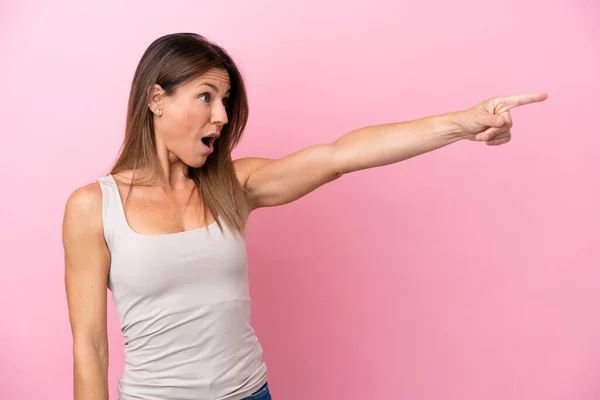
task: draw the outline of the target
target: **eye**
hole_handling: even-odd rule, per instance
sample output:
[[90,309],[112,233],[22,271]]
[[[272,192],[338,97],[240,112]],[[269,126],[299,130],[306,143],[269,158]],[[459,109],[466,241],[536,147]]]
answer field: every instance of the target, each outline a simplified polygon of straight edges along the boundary
[[203,101],[210,102],[210,93],[204,93],[198,96],[201,99],[205,98],[206,100]]
[[223,100],[223,104],[226,108],[229,104],[229,98],[224,98]]

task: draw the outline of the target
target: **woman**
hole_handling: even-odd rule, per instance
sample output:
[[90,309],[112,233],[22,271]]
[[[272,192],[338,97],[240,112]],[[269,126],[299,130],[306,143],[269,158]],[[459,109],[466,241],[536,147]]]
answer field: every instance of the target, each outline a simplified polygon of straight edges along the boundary
[[233,161],[230,153],[240,139],[247,121],[248,109],[244,82],[235,64],[223,49],[196,34],[173,34],[159,38],[148,47],[137,68],[130,93],[123,149],[110,174],[73,192],[67,201],[64,219],[65,281],[73,339],[75,400],[108,399],[108,351],[106,321],[106,287],[110,289],[117,308],[125,341],[126,361],[118,389],[120,400],[195,399],[271,399],[261,347],[250,324],[250,304],[243,233],[248,215],[253,209],[287,204],[350,172],[396,163],[464,139],[500,146],[511,139],[510,108],[547,99],[544,93],[489,99],[470,109],[406,122],[367,127],[349,132],[332,143],[312,146],[281,159],[244,158]]

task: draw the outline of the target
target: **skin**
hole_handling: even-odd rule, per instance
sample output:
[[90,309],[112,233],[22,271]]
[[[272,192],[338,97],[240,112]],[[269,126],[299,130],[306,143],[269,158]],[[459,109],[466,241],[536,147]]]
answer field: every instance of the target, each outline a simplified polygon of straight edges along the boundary
[[[480,141],[494,147],[511,141],[512,118],[509,112],[512,108],[542,101],[548,97],[544,92],[522,95],[491,98],[467,110],[429,117],[413,121],[365,127],[347,133],[332,143],[308,147],[281,159],[247,158],[235,160],[234,165],[239,182],[246,189],[252,209],[287,204],[344,175],[359,170],[393,164],[462,140]],[[228,121],[225,105],[230,87],[228,74],[220,70],[213,70],[181,87],[173,95],[168,97],[158,85],[153,88],[148,106],[154,113],[157,151],[167,182],[135,189],[129,198],[126,217],[131,228],[140,234],[162,234],[192,230],[214,222],[212,215],[205,221],[199,207],[201,199],[195,191],[194,183],[185,177],[186,166],[201,167],[212,152],[202,145],[201,138],[212,132],[218,133]],[[108,346],[106,320],[107,284],[110,261],[110,253],[104,240],[101,215],[102,199],[99,184],[93,183],[75,190],[67,201],[63,225],[63,242],[65,254],[65,281],[73,339],[75,400],[108,399]],[[115,176],[122,196],[128,191],[127,181],[132,177],[132,170]]]

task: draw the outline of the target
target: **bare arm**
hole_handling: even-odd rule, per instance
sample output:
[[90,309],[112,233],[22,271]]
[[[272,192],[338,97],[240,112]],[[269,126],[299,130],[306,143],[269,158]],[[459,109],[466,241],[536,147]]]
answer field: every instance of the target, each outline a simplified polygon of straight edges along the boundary
[[413,121],[365,127],[347,133],[332,143],[312,146],[280,159],[247,158],[236,160],[236,170],[242,171],[241,176],[245,177],[242,181],[253,209],[261,207],[277,206],[291,202],[311,192],[321,186],[351,172],[395,163],[447,145],[461,139],[456,125],[446,116],[436,116]]
[[347,133],[332,143],[312,146],[280,159],[248,158],[236,160],[235,167],[242,184],[245,188],[252,208],[275,206],[285,204],[295,200],[347,173],[396,163],[435,150],[464,139],[485,142],[489,145],[501,145],[511,140],[512,119],[509,112],[511,108],[545,100],[547,96],[544,92],[536,94],[491,98],[467,110],[422,118],[417,120],[364,127]]
[[108,346],[106,313],[107,291],[107,282],[110,259],[110,255],[104,240],[101,213],[102,202],[99,184],[91,184],[75,191],[67,201],[63,224],[63,242],[65,258],[65,285],[73,342],[73,379],[75,400],[108,400]]

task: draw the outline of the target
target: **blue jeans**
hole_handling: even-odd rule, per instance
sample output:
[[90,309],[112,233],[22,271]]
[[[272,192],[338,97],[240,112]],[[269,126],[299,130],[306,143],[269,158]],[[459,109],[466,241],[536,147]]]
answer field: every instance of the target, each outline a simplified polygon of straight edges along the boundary
[[265,383],[261,388],[250,396],[243,399],[244,400],[272,400],[267,383]]

